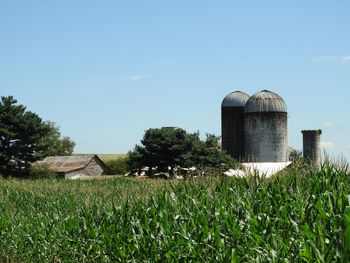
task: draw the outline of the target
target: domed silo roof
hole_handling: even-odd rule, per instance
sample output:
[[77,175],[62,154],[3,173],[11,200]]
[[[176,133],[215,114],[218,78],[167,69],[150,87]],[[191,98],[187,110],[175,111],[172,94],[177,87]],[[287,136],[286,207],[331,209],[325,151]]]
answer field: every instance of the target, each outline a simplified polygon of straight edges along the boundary
[[245,154],[244,149],[244,109],[245,105],[249,98],[249,96],[245,93],[240,91],[236,91],[227,95],[223,100],[221,106],[221,117],[222,145],[222,149],[224,150],[234,158],[238,160],[243,159]]
[[250,96],[245,93],[240,91],[234,91],[225,96],[225,97],[222,102],[221,107],[244,107]]
[[273,92],[267,90],[263,90],[251,96],[247,102],[246,103],[245,109],[245,113],[262,112],[283,112],[287,113],[287,108],[286,104],[282,98],[277,94]]

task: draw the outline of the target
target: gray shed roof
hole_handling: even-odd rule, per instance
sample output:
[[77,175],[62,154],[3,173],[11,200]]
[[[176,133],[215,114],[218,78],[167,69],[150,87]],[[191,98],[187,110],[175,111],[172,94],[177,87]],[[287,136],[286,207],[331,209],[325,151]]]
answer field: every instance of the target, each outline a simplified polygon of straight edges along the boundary
[[286,104],[282,98],[277,94],[273,92],[266,90],[264,90],[257,93],[250,97],[246,104],[245,108],[245,112],[247,113],[258,112],[286,112],[287,114],[287,108]]
[[234,91],[225,96],[225,97],[222,102],[221,106],[224,107],[244,107],[250,96],[245,93],[240,91]]
[[83,155],[61,156],[50,156],[45,158],[44,160],[34,163],[34,166],[44,166],[56,172],[67,172],[82,169],[86,167],[90,162],[93,158],[97,158],[99,163],[101,163],[104,167],[104,164],[96,154],[83,154]]

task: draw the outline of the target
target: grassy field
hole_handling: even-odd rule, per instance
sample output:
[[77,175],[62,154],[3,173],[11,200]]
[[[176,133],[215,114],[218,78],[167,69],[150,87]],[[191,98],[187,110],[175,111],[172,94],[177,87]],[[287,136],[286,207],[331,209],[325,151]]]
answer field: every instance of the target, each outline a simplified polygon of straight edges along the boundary
[[321,171],[296,169],[271,179],[262,180],[257,177],[240,178],[207,177],[190,180],[172,181],[119,178],[104,180],[79,181],[39,180],[33,181],[0,179],[0,257],[9,258],[15,262],[162,262],[166,261],[177,262],[348,262],[350,253],[350,175],[344,169],[326,166]]
[[121,158],[123,158],[127,157],[127,154],[97,154],[100,159],[105,162],[107,161],[114,160]]

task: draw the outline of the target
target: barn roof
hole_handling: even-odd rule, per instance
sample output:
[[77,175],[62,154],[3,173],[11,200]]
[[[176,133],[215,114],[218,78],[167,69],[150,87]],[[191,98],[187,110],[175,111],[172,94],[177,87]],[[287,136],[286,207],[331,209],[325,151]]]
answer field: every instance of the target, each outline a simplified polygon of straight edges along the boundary
[[45,158],[44,160],[34,163],[34,166],[44,166],[56,172],[67,172],[82,169],[86,167],[90,162],[93,158],[97,158],[99,163],[101,163],[104,167],[104,164],[99,157],[95,154],[81,154],[83,155],[61,156],[50,156]]

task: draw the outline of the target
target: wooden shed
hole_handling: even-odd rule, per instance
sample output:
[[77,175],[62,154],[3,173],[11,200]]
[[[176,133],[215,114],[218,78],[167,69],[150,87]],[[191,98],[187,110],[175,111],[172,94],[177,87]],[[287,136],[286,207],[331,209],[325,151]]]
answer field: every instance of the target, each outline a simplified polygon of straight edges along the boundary
[[103,172],[105,168],[105,165],[101,159],[95,154],[82,154],[84,155],[60,156],[50,156],[41,161],[36,162],[33,166],[44,166],[51,170],[55,172],[60,176],[69,179],[77,178],[87,176],[100,176]]

